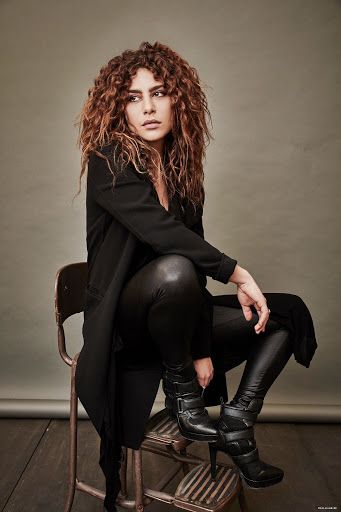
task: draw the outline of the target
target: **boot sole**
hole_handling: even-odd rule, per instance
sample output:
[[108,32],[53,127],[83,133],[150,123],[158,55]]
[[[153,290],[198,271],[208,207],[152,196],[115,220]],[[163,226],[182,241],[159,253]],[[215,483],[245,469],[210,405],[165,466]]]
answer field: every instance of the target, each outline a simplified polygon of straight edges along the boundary
[[255,489],[261,489],[265,487],[271,486],[282,481],[284,476],[284,475],[263,481],[256,481],[249,479],[243,475],[243,473],[239,470],[240,475],[245,482],[248,486],[249,487]]
[[218,434],[210,436],[211,435],[196,433],[190,434],[187,432],[182,430],[177,420],[177,416],[169,409],[168,410],[168,414],[170,419],[177,421],[179,431],[183,437],[189,440],[194,441],[210,442],[214,442],[218,440]]
[[205,434],[195,433],[190,434],[190,433],[182,431],[178,423],[178,427],[180,432],[183,437],[189,440],[194,441],[212,442],[216,442],[218,438],[218,435],[214,435],[210,436]]

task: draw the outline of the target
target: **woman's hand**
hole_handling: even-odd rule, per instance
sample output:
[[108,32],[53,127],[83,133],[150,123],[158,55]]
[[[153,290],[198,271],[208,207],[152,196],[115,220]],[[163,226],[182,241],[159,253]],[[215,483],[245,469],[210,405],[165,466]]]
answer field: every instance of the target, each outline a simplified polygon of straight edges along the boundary
[[252,304],[255,308],[259,317],[258,323],[254,326],[256,333],[265,332],[265,327],[269,317],[270,311],[267,306],[267,301],[253,278],[246,269],[244,269],[238,265],[236,265],[235,269],[229,280],[231,282],[237,283],[237,296],[242,308],[245,317],[248,322],[252,319],[252,311],[250,307]]
[[194,367],[196,371],[198,381],[201,387],[207,387],[213,378],[214,372],[212,361],[210,357],[205,358],[197,359],[193,361]]

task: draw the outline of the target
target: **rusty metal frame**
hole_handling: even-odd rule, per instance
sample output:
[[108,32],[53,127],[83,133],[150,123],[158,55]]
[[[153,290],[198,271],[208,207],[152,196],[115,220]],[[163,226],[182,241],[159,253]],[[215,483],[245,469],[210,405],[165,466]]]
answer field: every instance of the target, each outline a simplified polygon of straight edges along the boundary
[[[186,447],[182,447],[178,452],[174,445],[166,445],[156,440],[145,439],[138,450],[123,447],[124,455],[120,470],[121,490],[115,503],[120,507],[143,512],[145,507],[156,500],[171,504],[175,501],[174,495],[162,491],[182,469],[185,476],[189,471],[189,465],[198,465],[204,463],[206,459],[187,453]],[[79,490],[104,501],[105,493],[101,490],[82,481],[77,478],[77,434],[78,412],[78,399],[75,387],[75,377],[77,361],[79,354],[79,353],[71,360],[70,428],[69,447],[69,463],[67,495],[64,512],[71,512],[75,491]],[[174,465],[159,481],[152,489],[143,484],[142,455],[143,450],[162,456],[174,459]],[[127,477],[128,455],[130,451],[132,455],[132,464],[135,493],[135,499],[128,499],[127,492]],[[236,492],[242,512],[248,512],[243,487],[239,478]],[[195,507],[189,510],[204,512],[208,509]],[[64,336],[62,330],[59,334],[59,339],[63,340]],[[218,463],[222,466],[230,467],[226,464]],[[68,358],[63,358],[69,365]]]

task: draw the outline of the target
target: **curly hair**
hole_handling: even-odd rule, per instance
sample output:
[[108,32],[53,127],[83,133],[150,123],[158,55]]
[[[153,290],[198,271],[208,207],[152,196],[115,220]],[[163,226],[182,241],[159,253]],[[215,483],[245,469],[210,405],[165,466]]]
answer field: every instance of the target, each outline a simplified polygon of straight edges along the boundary
[[[208,109],[206,96],[203,90],[196,69],[169,47],[159,42],[152,44],[143,41],[137,50],[126,50],[120,55],[113,58],[102,68],[93,85],[88,91],[88,96],[78,117],[79,133],[77,144],[81,151],[81,168],[78,195],[81,189],[81,180],[86,168],[90,153],[94,152],[99,156],[106,159],[111,172],[115,178],[119,169],[132,162],[137,172],[143,173],[147,172],[152,183],[155,182],[155,172],[150,169],[157,169],[157,175],[162,173],[170,198],[177,191],[181,198],[191,202],[195,209],[203,206],[205,194],[203,184],[204,179],[203,162],[209,142],[213,138],[207,126],[206,115],[212,124],[211,114]],[[165,85],[166,93],[170,96],[173,113],[173,129],[165,136],[164,153],[162,158],[156,149],[147,144],[142,137],[130,131],[126,122],[125,111],[129,88],[133,77],[139,68],[146,68],[152,72],[156,80],[161,79]],[[114,163],[113,170],[107,157],[101,153],[101,148],[110,144],[114,149],[112,156]]]

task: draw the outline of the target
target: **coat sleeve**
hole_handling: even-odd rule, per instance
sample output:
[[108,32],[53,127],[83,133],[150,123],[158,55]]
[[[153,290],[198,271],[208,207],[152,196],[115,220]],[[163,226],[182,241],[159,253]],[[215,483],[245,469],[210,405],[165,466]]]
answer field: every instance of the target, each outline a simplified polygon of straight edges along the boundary
[[94,199],[99,205],[113,216],[137,237],[141,241],[148,244],[158,253],[163,255],[170,254],[180,254],[190,259],[203,274],[207,275],[220,282],[227,283],[238,261],[223,253],[203,239],[199,234],[186,227],[182,221],[176,219],[174,215],[167,211],[153,194],[152,184],[139,175],[132,164],[129,164],[119,171],[113,185],[113,176],[109,169],[106,160],[91,152],[88,164],[88,186],[91,186]]
[[[212,356],[212,349],[211,345],[212,339],[212,319],[209,311],[213,306],[207,303],[208,299],[206,298],[201,317],[198,327],[198,332],[194,335],[191,346],[191,353],[193,360],[205,358]],[[203,217],[202,219],[203,211],[201,211],[197,220],[191,228],[191,230],[197,233],[200,237],[204,239]],[[199,279],[203,288],[205,288],[207,284],[207,279],[205,275],[200,272],[199,275]]]
[[[190,229],[196,233],[203,239],[205,239],[204,235],[203,220],[202,218],[203,214],[203,210],[201,210],[198,217],[196,221],[190,228]],[[199,272],[199,279],[201,284],[203,288],[205,288],[207,284],[207,279],[205,274],[200,271]]]

